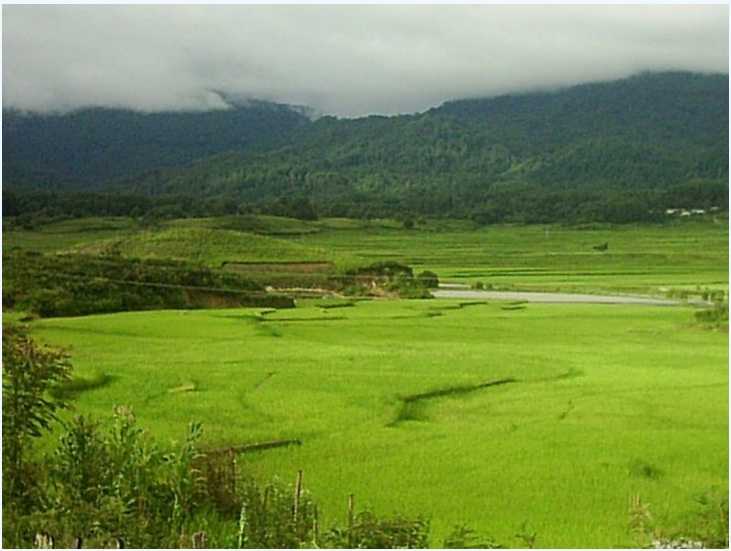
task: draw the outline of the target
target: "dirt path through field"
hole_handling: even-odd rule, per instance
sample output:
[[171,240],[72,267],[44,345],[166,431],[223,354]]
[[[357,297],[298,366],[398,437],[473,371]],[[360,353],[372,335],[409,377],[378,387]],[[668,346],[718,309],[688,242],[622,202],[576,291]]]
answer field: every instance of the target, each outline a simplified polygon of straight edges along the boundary
[[674,306],[688,304],[706,306],[704,301],[681,301],[659,298],[636,296],[602,295],[567,293],[492,291],[484,291],[452,287],[441,289],[431,292],[435,298],[452,299],[478,299],[520,301],[539,303],[572,303],[642,305],[659,306]]

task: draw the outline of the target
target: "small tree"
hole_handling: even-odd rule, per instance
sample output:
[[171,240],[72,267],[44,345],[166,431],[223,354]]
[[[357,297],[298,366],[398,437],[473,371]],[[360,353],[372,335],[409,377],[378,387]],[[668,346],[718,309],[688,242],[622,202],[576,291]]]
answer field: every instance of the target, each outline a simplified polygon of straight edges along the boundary
[[425,270],[417,276],[421,284],[430,289],[437,288],[439,287],[439,282],[437,274],[429,270]]
[[37,344],[21,326],[8,325],[3,327],[2,356],[3,360],[2,413],[3,460],[3,499],[17,506],[25,506],[17,499],[28,495],[27,486],[29,482],[26,461],[31,439],[39,437],[56,418],[56,411],[66,405],[61,398],[51,396],[49,391],[55,386],[70,379],[71,365],[66,352]]

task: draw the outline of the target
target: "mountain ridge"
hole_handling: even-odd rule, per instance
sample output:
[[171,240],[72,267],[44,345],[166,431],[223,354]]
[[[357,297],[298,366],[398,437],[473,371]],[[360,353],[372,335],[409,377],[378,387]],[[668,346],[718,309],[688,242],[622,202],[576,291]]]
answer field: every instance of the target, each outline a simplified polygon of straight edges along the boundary
[[[98,190],[139,194],[150,197],[182,195],[227,204],[226,212],[257,211],[288,215],[287,201],[308,201],[320,214],[338,216],[389,216],[407,213],[463,217],[488,212],[487,220],[541,220],[562,215],[575,218],[591,217],[597,203],[643,202],[642,212],[657,209],[658,193],[671,194],[662,200],[701,205],[719,204],[728,193],[728,75],[679,72],[643,73],[621,80],[584,84],[547,92],[532,92],[477,99],[453,100],[421,113],[344,119],[328,116],[299,122],[281,131],[278,139],[191,160],[185,166],[163,167],[106,181]],[[531,204],[532,214],[524,217],[522,205]],[[554,215],[542,203],[554,205]],[[570,203],[570,213],[561,204]]]
[[299,107],[256,100],[229,103],[229,108],[204,111],[170,111],[148,112],[106,107],[90,107],[64,112],[46,114],[3,108],[3,164],[5,180],[12,185],[23,186],[43,184],[61,188],[97,186],[104,181],[167,167],[183,165],[198,158],[229,150],[244,150],[254,147],[263,147],[275,143],[294,127],[310,122],[307,116]]

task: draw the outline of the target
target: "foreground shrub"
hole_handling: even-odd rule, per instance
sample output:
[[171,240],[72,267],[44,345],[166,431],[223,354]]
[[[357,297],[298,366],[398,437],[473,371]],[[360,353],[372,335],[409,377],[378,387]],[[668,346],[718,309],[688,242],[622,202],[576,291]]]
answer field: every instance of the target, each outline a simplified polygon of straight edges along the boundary
[[334,528],[324,535],[321,542],[322,547],[335,548],[362,548],[383,549],[424,548],[428,547],[429,522],[421,518],[411,519],[400,516],[396,516],[389,518],[379,518],[370,511],[364,511],[354,516],[348,528]]
[[7,506],[20,511],[28,509],[40,498],[35,470],[28,460],[32,440],[41,436],[57,418],[56,411],[66,405],[63,400],[52,395],[51,391],[59,385],[70,380],[71,366],[67,354],[60,350],[38,345],[21,326],[14,325],[3,326],[2,360],[3,378],[2,397],[3,493],[4,511]]
[[294,488],[285,486],[278,479],[260,489],[253,480],[247,480],[243,487],[241,497],[242,502],[238,522],[237,547],[242,548],[291,548],[316,546],[317,535],[317,511],[309,492],[302,490],[300,477]]
[[729,518],[728,489],[712,488],[701,493],[695,498],[693,508],[680,519],[671,525],[662,525],[655,521],[648,505],[641,500],[639,496],[634,496],[630,503],[630,530],[633,534],[638,546],[658,548],[709,548],[720,549],[729,547]]
[[219,506],[220,494],[211,494],[198,466],[205,464],[205,456],[195,448],[200,435],[200,425],[192,424],[185,440],[176,451],[166,452],[157,446],[137,424],[130,409],[118,407],[109,421],[101,422],[79,415],[67,424],[55,451],[46,464],[44,500],[37,500],[32,508],[22,512],[4,506],[3,547],[29,547],[42,544],[57,547],[110,547],[163,548],[186,547],[281,548],[339,547],[380,548],[427,547],[430,524],[422,518],[411,519],[400,516],[381,518],[368,511],[352,514],[347,527],[332,527],[321,535],[316,505],[309,492],[303,489],[301,474],[294,485],[286,485],[277,479],[262,488],[249,478],[240,481],[233,497],[238,503],[236,512]]
[[163,453],[136,424],[134,416],[128,408],[116,408],[110,423],[106,426],[83,416],[76,417],[62,436],[49,467],[50,481],[48,523],[69,542],[74,537],[103,547],[111,539],[122,539],[127,546],[142,547],[168,546],[176,540],[184,521],[191,516],[202,497],[201,484],[197,471],[192,466],[197,454],[195,443],[200,435],[200,426],[192,423],[184,442],[176,452]]

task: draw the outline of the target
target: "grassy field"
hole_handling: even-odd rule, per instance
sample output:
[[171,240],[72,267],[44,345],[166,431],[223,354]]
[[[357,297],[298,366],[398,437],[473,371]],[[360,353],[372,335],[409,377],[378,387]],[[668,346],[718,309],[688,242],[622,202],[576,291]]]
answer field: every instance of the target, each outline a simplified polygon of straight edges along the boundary
[[[167,221],[152,230],[127,219],[82,219],[47,225],[34,231],[18,230],[3,233],[3,244],[48,252],[83,251],[94,254],[116,247],[124,255],[151,258],[170,256],[216,266],[227,261],[331,261],[342,267],[384,260],[398,260],[415,267],[435,271],[443,281],[470,283],[478,281],[508,289],[661,294],[672,288],[694,289],[698,287],[728,290],[728,219],[716,216],[703,220],[677,220],[666,225],[573,227],[551,226],[494,226],[479,228],[466,221],[428,220],[411,230],[404,230],[397,222],[386,220],[364,221],[333,219],[306,222],[268,216],[226,217]],[[607,243],[607,251],[596,251],[594,247]],[[304,280],[299,271],[296,279]]]
[[333,256],[325,249],[307,246],[287,240],[238,231],[197,227],[173,227],[155,231],[146,231],[121,239],[111,239],[82,244],[68,249],[71,252],[96,255],[114,252],[126,257],[145,259],[170,259],[188,261],[213,267],[220,267],[223,263],[235,261],[259,262],[293,261],[297,262],[334,261]]
[[114,404],[131,404],[144,427],[163,439],[180,437],[188,420],[203,421],[206,445],[215,446],[281,438],[301,438],[302,446],[243,455],[239,465],[263,481],[275,475],[291,480],[297,469],[304,469],[306,484],[321,504],[325,519],[343,520],[347,495],[354,492],[358,504],[382,512],[424,513],[432,518],[435,543],[455,524],[464,522],[511,546],[520,545],[516,532],[535,531],[539,547],[596,547],[633,545],[627,526],[630,497],[639,493],[660,526],[684,526],[697,495],[716,487],[724,494],[728,487],[728,334],[696,326],[691,308],[570,305],[461,304],[453,301],[360,301],[352,305],[310,302],[295,310],[267,311],[247,309],[131,313],[35,321],[32,332],[44,341],[68,346],[79,377],[76,410],[107,416]]
[[132,219],[116,217],[109,217],[105,218],[94,218],[72,219],[40,226],[32,230],[20,228],[7,229],[9,224],[3,223],[3,248],[15,247],[42,252],[57,252],[81,244],[112,238],[118,239],[124,236],[133,234],[140,231],[140,225]]

